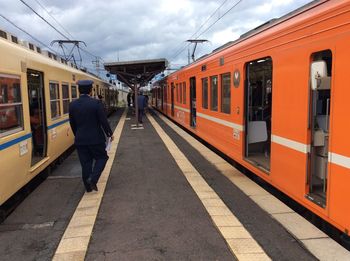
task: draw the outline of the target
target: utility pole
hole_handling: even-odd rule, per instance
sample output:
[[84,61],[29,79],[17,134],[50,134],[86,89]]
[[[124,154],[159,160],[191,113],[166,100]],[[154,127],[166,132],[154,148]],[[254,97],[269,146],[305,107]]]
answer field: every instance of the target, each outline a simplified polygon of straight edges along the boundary
[[97,59],[92,61],[92,62],[95,66],[98,77],[100,77],[100,58],[96,56],[95,58]]

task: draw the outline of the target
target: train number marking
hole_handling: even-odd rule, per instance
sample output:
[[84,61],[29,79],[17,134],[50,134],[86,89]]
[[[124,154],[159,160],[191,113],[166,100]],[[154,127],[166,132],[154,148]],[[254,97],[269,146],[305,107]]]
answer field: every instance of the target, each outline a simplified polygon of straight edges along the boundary
[[233,129],[233,138],[236,140],[240,140],[240,131],[236,129]]
[[19,150],[20,156],[22,156],[26,154],[27,152],[28,154],[28,141],[23,141],[19,143]]
[[56,128],[53,128],[52,131],[51,135],[51,139],[53,140],[57,138],[57,133]]

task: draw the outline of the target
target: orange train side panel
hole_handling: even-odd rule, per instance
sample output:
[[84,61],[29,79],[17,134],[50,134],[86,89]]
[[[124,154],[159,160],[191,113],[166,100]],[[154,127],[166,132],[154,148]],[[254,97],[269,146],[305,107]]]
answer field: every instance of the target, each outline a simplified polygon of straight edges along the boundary
[[311,52],[306,52],[302,49],[306,47],[301,47],[285,49],[282,54],[278,55],[273,60],[273,74],[272,97],[272,133],[298,142],[307,143],[308,112],[309,72],[310,63],[309,63]]
[[[350,96],[350,92],[349,65],[350,51],[349,47],[350,37],[350,33],[348,33],[346,39],[342,38],[336,43],[335,58],[335,65],[336,73],[334,76],[334,86],[331,87],[333,92],[331,108],[333,115],[333,119],[331,128],[332,142],[331,151],[335,153],[350,157],[350,102],[349,100]],[[343,55],[337,55],[338,53]]]
[[306,169],[307,158],[306,154],[299,152],[273,142],[271,144],[271,154],[273,158],[273,162],[271,164],[271,175],[272,182],[282,188],[284,192],[290,195],[294,195],[294,198],[298,198],[300,200],[304,200],[306,179],[305,173]]
[[329,183],[330,194],[329,203],[329,217],[333,220],[338,224],[340,224],[346,228],[350,232],[350,205],[349,201],[350,197],[350,191],[349,187],[350,181],[350,176],[349,169],[331,163],[331,174],[332,176]]
[[[331,139],[330,150],[331,152],[348,158],[348,163],[350,158],[350,106],[349,99],[350,95],[348,66],[350,54],[349,46],[350,38],[350,33],[347,33],[346,37],[337,40],[335,54],[335,70],[333,85],[331,86],[332,92],[331,114],[333,115],[331,125]],[[329,215],[331,219],[345,227],[349,232],[350,228],[350,205],[349,201],[350,197],[350,173],[349,164],[347,168],[331,163],[328,178],[329,182],[328,186],[329,202]],[[338,54],[348,54],[346,55],[336,55]],[[348,32],[350,31],[349,27]]]

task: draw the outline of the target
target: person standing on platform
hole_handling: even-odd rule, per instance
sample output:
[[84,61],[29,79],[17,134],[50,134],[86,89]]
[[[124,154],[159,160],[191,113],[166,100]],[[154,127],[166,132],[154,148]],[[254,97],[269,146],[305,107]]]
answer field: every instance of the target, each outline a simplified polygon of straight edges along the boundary
[[138,117],[139,123],[143,123],[143,119],[144,111],[147,106],[147,101],[145,96],[141,93],[140,94],[138,97]]
[[130,91],[127,95],[127,102],[129,108],[131,106],[132,94]]
[[111,138],[113,141],[113,133],[108,122],[102,103],[98,100],[90,97],[93,81],[89,80],[81,80],[77,82],[80,94],[80,98],[72,102],[69,107],[69,119],[72,130],[75,136],[75,143],[82,169],[82,178],[87,192],[91,192],[93,190],[98,191],[97,183],[109,157],[108,156],[105,148],[106,146],[106,136]]
[[102,103],[106,116],[108,114],[107,107],[107,106],[104,100],[102,95],[98,95],[98,98],[101,103]]

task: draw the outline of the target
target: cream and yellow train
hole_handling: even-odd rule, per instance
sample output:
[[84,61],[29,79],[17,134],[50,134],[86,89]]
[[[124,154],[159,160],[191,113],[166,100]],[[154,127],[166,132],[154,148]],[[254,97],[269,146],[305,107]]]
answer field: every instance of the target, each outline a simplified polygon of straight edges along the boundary
[[49,52],[43,51],[38,47],[30,43],[20,41],[14,36],[0,30],[0,156],[0,206],[39,173],[52,163],[73,144],[73,134],[69,125],[68,108],[71,101],[78,98],[78,88],[76,82],[81,79],[90,79],[94,81],[93,95],[101,94],[105,99],[108,109],[116,107],[118,92],[112,88],[110,84],[92,75],[83,72],[61,58]]

